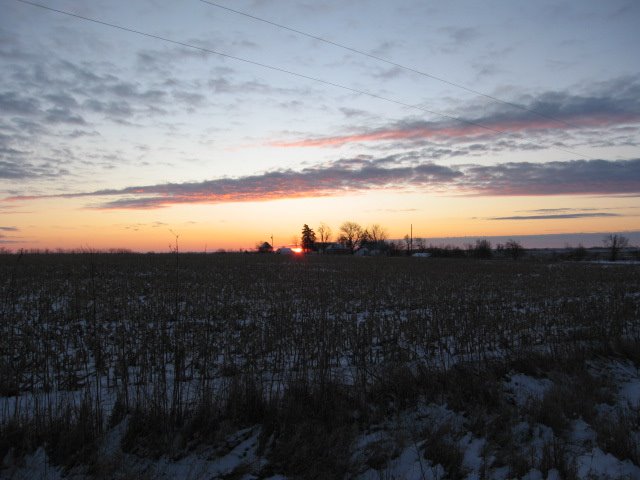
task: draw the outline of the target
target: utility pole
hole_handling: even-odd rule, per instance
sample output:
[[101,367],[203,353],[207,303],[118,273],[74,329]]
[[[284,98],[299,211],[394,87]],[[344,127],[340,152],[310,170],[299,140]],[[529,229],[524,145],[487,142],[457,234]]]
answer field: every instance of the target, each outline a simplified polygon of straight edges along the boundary
[[409,254],[410,256],[412,255],[413,247],[413,236],[412,223],[410,226],[410,250]]
[[272,251],[275,251],[274,238],[272,233],[271,235],[271,243]]

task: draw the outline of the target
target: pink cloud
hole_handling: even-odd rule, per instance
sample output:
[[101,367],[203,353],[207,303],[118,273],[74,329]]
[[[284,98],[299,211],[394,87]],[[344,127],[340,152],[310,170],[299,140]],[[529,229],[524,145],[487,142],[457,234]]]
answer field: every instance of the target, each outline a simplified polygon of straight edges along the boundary
[[23,201],[40,198],[94,198],[101,202],[87,207],[101,209],[154,209],[180,204],[223,203],[332,196],[375,190],[396,190],[483,196],[588,195],[640,195],[640,159],[624,160],[574,160],[543,163],[515,162],[493,165],[466,165],[455,168],[427,162],[407,164],[390,157],[378,159],[346,159],[297,171],[283,170],[236,178],[224,178],[188,183],[172,183],[37,197],[8,197],[5,201]]
[[610,113],[585,116],[566,117],[563,121],[570,122],[570,126],[552,119],[540,118],[530,118],[494,121],[490,123],[480,120],[454,126],[441,123],[431,123],[400,125],[353,134],[313,138],[289,141],[275,141],[269,142],[269,146],[285,148],[327,147],[335,147],[353,143],[391,141],[407,140],[411,141],[428,139],[439,140],[449,140],[453,139],[462,140],[485,135],[508,134],[534,131],[555,130],[560,131],[579,128],[602,128],[616,125],[636,122],[640,120],[639,116],[627,113]]

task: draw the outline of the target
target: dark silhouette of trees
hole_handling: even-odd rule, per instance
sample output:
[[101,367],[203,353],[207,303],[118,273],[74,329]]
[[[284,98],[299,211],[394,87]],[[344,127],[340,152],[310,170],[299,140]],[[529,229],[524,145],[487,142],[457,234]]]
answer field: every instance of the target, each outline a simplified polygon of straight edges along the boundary
[[316,235],[314,231],[306,224],[303,225],[301,240],[301,246],[304,252],[308,252],[313,250],[315,246],[316,239]]
[[350,251],[352,253],[357,249],[361,241],[364,232],[362,228],[358,223],[350,221],[345,221],[340,227],[340,231],[339,242],[346,246]]
[[256,246],[256,250],[260,253],[272,253],[273,249],[272,245],[265,241],[266,242],[259,242]]
[[388,237],[387,231],[381,225],[377,224],[373,224],[367,231],[369,236],[369,240],[374,243],[384,242]]
[[362,233],[361,237],[360,238],[359,246],[360,248],[367,247],[372,247],[374,242],[373,241],[371,235],[368,230],[368,229],[365,228]]
[[385,229],[378,224],[373,224],[373,225],[365,229],[362,233],[359,244],[359,248],[366,248],[379,254],[388,250],[389,246],[386,241],[387,237],[387,233]]
[[604,238],[603,242],[606,248],[609,249],[609,261],[617,261],[620,251],[628,246],[628,238],[621,235],[615,234],[610,234]]
[[407,233],[404,237],[405,247],[406,245],[406,251],[407,255],[411,255],[412,253],[413,248],[412,243],[412,239]]
[[505,253],[510,256],[515,260],[516,260],[524,255],[525,251],[521,244],[515,240],[511,239],[505,243],[504,248]]
[[492,250],[491,243],[486,239],[479,239],[475,241],[475,245],[470,246],[469,251],[472,257],[483,259],[487,259],[492,257]]
[[588,251],[580,242],[577,247],[573,248],[569,245],[566,245],[565,248],[568,251],[567,256],[568,259],[577,261],[581,261],[586,259],[588,255]]
[[430,245],[426,250],[432,257],[455,258],[465,258],[465,251],[461,248],[457,246],[451,245],[438,246]]
[[332,233],[332,229],[327,225],[323,222],[322,221],[320,225],[317,229],[319,240],[322,244],[327,243],[331,241]]

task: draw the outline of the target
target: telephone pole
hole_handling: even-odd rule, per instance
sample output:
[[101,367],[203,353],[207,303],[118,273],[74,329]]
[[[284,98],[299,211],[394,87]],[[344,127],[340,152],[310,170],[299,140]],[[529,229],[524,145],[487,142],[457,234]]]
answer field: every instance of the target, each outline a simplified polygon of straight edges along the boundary
[[413,247],[413,236],[412,223],[410,226],[410,250],[409,254],[410,256],[412,255]]

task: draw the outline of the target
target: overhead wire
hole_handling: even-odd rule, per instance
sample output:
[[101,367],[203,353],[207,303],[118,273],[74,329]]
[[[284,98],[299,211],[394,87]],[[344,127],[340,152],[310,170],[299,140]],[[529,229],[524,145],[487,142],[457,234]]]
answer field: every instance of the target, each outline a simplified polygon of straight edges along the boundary
[[[176,45],[252,65],[304,79],[330,86],[391,103],[404,107],[421,111],[469,125],[475,126],[491,132],[503,135],[510,135],[508,132],[485,125],[481,123],[425,108],[419,105],[412,104],[364,90],[351,87],[338,83],[297,72],[273,65],[248,59],[200,46],[176,40],[109,22],[40,4],[29,0],[15,0],[17,2],[93,23]],[[587,155],[552,145],[547,146],[556,150],[590,159]]]
[[499,103],[513,107],[565,125],[574,128],[579,128],[579,126],[553,116],[551,116],[519,104],[467,87],[463,85],[425,71],[410,67],[374,54],[316,35],[285,25],[242,11],[208,0],[198,0],[201,2],[217,8],[231,12],[266,24],[334,46],[350,52],[355,53],[422,76],[438,81]]

